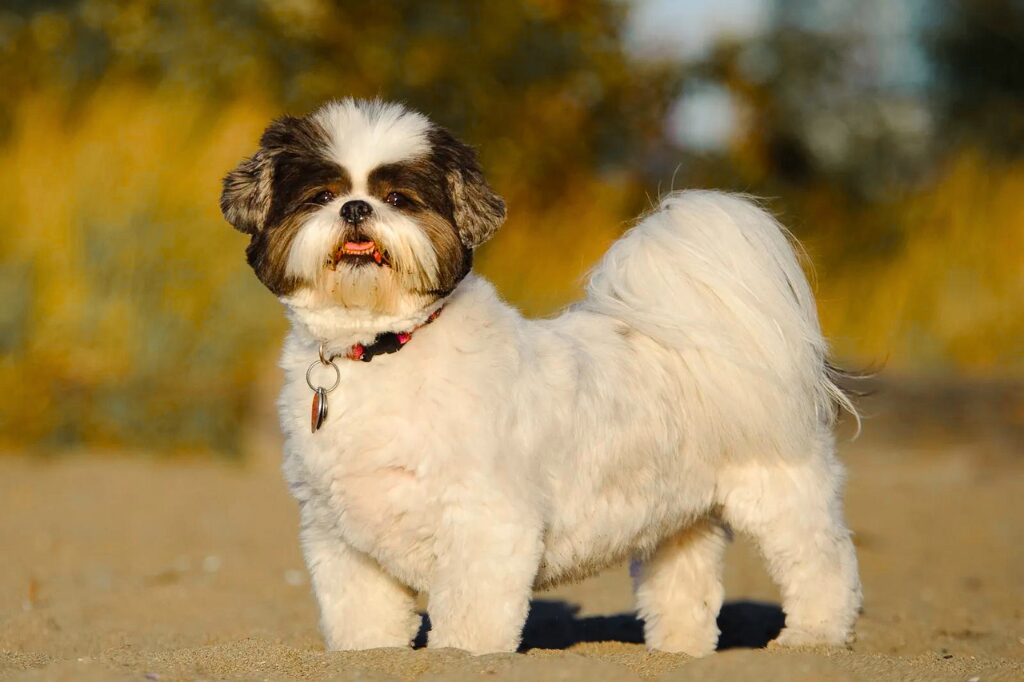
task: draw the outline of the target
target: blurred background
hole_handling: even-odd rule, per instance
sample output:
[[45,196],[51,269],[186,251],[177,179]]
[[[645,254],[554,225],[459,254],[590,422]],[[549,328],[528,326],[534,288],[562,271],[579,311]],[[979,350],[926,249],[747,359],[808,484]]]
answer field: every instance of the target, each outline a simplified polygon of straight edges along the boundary
[[891,394],[922,405],[963,406],[1024,431],[1024,271],[1024,2],[1009,0],[525,0],[519,2],[283,0],[188,1],[8,0],[0,10],[0,437],[3,451],[117,450],[245,455],[254,433],[274,433],[275,360],[286,324],[279,305],[244,264],[245,239],[224,222],[217,207],[221,177],[254,148],[262,129],[274,115],[306,112],[328,98],[350,95],[404,100],[478,147],[485,169],[510,206],[507,226],[479,253],[478,268],[529,315],[547,315],[580,294],[583,274],[635,216],[673,188],[714,187],[758,194],[806,246],[824,327],[841,365],[882,366]]

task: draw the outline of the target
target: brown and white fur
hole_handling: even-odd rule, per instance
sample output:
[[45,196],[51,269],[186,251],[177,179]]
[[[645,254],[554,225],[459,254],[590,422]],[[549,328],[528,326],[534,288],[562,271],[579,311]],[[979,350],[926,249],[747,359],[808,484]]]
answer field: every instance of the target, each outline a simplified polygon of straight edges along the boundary
[[[283,470],[301,509],[301,538],[329,649],[409,646],[417,631],[416,592],[429,594],[430,645],[483,652],[516,650],[533,589],[578,579],[630,557],[638,562],[636,596],[649,647],[701,656],[715,650],[723,592],[720,573],[727,525],[755,537],[781,590],[786,619],[780,645],[848,643],[861,600],[855,553],[841,511],[842,468],[835,458],[832,430],[836,405],[849,405],[833,382],[811,292],[785,233],[772,217],[746,198],[705,191],[676,192],[612,246],[592,273],[586,298],[554,319],[526,320],[471,270],[473,251],[503,223],[506,206],[485,181],[472,150],[423,116],[393,104],[342,99],[301,118],[285,117],[270,124],[256,153],[226,177],[221,204],[227,220],[251,237],[247,257],[260,280],[283,302],[293,325],[280,360],[286,376],[278,407],[286,440]],[[398,352],[367,363],[337,360],[340,379],[323,429],[310,433],[310,391],[304,378],[322,343],[332,352],[419,326],[443,304],[445,311]],[[331,384],[334,370],[314,368],[314,381]]]

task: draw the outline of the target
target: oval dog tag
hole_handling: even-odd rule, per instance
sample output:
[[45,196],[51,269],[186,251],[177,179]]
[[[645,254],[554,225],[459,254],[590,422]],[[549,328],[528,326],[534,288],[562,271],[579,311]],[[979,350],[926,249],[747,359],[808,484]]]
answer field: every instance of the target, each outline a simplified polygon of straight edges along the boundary
[[327,393],[323,387],[317,387],[314,392],[311,409],[311,433],[316,433],[325,421],[327,416]]
[[[319,359],[313,361],[307,369],[305,375],[306,383],[313,392],[310,417],[311,433],[316,433],[322,426],[328,415],[327,394],[338,386],[340,379],[340,371],[333,361],[333,357],[329,358],[324,357],[323,347],[321,346]],[[311,374],[317,367],[328,367],[334,371],[334,382],[328,387],[314,385]]]

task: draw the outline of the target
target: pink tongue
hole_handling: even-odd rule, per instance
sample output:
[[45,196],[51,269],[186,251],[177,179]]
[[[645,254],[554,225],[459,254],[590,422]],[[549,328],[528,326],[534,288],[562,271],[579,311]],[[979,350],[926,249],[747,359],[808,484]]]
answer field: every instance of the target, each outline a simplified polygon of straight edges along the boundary
[[365,242],[345,242],[344,249],[348,251],[368,251],[374,248],[374,241],[367,241]]

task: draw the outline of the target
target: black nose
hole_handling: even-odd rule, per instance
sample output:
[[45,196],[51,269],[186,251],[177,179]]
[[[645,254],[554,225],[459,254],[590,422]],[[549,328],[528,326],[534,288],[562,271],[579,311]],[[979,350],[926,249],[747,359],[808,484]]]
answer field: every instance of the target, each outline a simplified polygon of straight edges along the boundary
[[341,217],[347,222],[353,225],[357,225],[370,216],[373,211],[372,207],[365,201],[361,200],[353,200],[347,202],[341,207],[340,212]]

